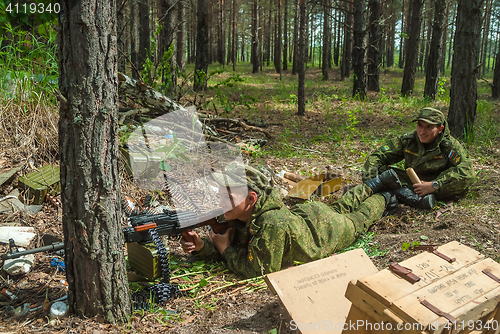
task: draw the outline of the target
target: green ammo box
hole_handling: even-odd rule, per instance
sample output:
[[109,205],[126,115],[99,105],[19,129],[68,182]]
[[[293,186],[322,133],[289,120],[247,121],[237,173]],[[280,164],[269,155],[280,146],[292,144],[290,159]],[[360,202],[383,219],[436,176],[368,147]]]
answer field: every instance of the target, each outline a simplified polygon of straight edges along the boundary
[[19,178],[19,188],[25,191],[19,195],[19,198],[22,202],[27,197],[27,204],[32,205],[41,205],[45,200],[46,194],[50,193],[53,197],[59,194],[61,190],[60,179],[60,168],[53,165],[46,165],[26,175]]
[[160,169],[160,164],[162,160],[160,156],[155,152],[150,150],[146,147],[142,148],[135,145],[132,147],[120,147],[120,151],[125,160],[125,169],[128,175],[136,177],[153,178],[157,176]]
[[[157,252],[157,248],[155,246],[153,242],[142,245],[136,242],[131,243],[127,243],[128,259],[130,266],[137,274],[146,278],[150,281],[153,281],[158,278],[162,277],[160,262]],[[169,257],[170,255],[168,247],[165,247],[168,255]]]

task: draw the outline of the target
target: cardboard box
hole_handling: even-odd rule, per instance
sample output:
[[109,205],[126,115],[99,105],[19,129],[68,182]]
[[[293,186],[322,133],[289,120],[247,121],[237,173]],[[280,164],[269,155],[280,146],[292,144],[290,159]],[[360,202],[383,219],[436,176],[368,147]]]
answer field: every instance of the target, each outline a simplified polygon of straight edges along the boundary
[[342,176],[337,173],[333,173],[325,172],[325,173],[314,175],[308,178],[304,179],[300,181],[289,191],[288,196],[293,197],[305,199],[309,199],[313,194],[320,197],[325,196],[329,194],[342,189]]
[[357,249],[347,252],[266,275],[265,280],[270,290],[277,295],[291,317],[290,328],[305,333],[341,333],[343,324],[349,311],[351,303],[344,295],[349,281],[377,272],[377,269],[362,249]]
[[[477,251],[454,241],[437,248],[438,253],[425,251],[409,259],[402,261],[399,265],[410,270],[419,280],[413,284],[407,275],[399,275],[388,268],[369,276],[350,282],[346,291],[346,296],[352,303],[343,334],[352,333],[454,333],[468,333],[475,329],[485,333],[494,333],[500,330],[498,307],[500,300],[500,280],[496,281],[494,277],[500,277],[500,264],[485,257]],[[455,261],[450,262],[438,255],[443,254]],[[451,323],[456,322],[456,329]]]

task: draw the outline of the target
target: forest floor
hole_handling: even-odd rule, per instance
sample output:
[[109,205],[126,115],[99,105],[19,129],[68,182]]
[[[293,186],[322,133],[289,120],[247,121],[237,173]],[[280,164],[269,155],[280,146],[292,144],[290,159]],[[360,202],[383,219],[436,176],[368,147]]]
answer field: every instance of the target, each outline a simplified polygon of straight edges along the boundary
[[[349,98],[349,82],[342,82],[335,78],[326,83],[320,80],[321,72],[310,68],[308,75],[306,116],[295,116],[294,91],[280,92],[279,76],[269,71],[262,74],[266,81],[258,84],[249,80],[241,84],[239,89],[223,93],[227,96],[226,105],[233,104],[219,115],[241,119],[270,131],[275,137],[265,145],[261,145],[247,158],[266,162],[276,173],[285,170],[306,175],[321,171],[327,166],[335,166],[343,171],[345,184],[357,184],[361,182],[360,168],[366,156],[389,135],[413,130],[412,118],[418,107],[430,104],[447,112],[446,100],[431,103],[418,99],[400,99],[395,88],[376,94],[370,93],[367,102]],[[52,322],[41,308],[20,319],[7,316],[7,304],[15,308],[27,302],[32,308],[43,303],[46,297],[52,301],[65,295],[67,289],[64,274],[50,266],[51,255],[38,253],[31,272],[20,277],[9,277],[2,271],[2,287],[16,294],[17,300],[11,301],[1,294],[0,333],[162,333],[292,333],[287,312],[262,281],[246,282],[226,271],[221,273],[214,269],[214,281],[233,282],[233,286],[218,290],[208,287],[199,290],[198,296],[191,295],[168,302],[157,312],[138,312],[124,325],[107,325],[101,318],[85,319],[70,316]],[[478,179],[465,197],[450,204],[441,203],[432,211],[423,211],[400,205],[398,213],[380,220],[369,230],[374,234],[366,247],[378,250],[370,258],[379,270],[387,267],[389,263],[404,260],[416,254],[401,249],[404,242],[420,241],[429,244],[441,245],[453,241],[458,241],[498,261],[500,245],[500,143],[497,136],[500,111],[498,103],[488,99],[484,92],[479,95],[490,106],[488,113],[478,115],[477,128],[491,134],[479,137],[479,130],[475,143],[467,145]],[[0,216],[0,224],[15,223],[34,227],[38,237],[32,246],[38,246],[42,235],[49,234],[62,238],[61,213],[47,204],[37,215],[30,215],[21,212]],[[25,164],[28,158],[18,151],[11,140],[0,143],[0,172],[10,167]],[[186,258],[181,252],[177,241],[168,241],[173,257],[179,262]],[[390,87],[389,82],[400,80],[400,73],[389,73],[382,74],[382,87]],[[243,93],[258,97],[249,108],[238,102]],[[9,193],[17,185],[15,180],[11,183],[0,186],[0,198]],[[317,200],[331,202],[341,195],[335,193]],[[129,183],[122,192],[131,192]],[[293,80],[288,72],[283,78]],[[7,247],[3,246],[0,253],[7,252]],[[262,86],[258,92],[251,89]]]

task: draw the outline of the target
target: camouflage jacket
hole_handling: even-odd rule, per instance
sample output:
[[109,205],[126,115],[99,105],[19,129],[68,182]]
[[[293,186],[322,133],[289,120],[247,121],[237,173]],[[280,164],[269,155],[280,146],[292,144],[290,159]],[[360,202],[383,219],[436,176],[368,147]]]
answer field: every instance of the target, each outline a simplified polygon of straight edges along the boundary
[[[352,221],[344,215],[338,213],[325,204],[315,201],[295,205],[290,210],[285,206],[275,190],[268,189],[267,193],[260,196],[257,202],[251,219],[248,223],[238,222],[235,228],[235,234],[230,246],[222,253],[222,257],[227,263],[229,268],[236,273],[245,277],[254,277],[280,270],[294,264],[294,261],[307,262],[323,258],[352,244],[360,231],[356,231]],[[208,238],[203,238],[205,243],[203,248],[193,254],[199,258],[214,258],[221,256]]]
[[[444,130],[429,147],[425,147],[420,141],[416,132],[411,133],[407,133],[399,137],[392,138],[388,140],[372,154],[368,158],[364,165],[365,178],[373,177],[377,172],[380,173],[388,169],[391,165],[404,160],[404,169],[412,167],[422,181],[437,181],[440,187],[436,196],[442,197],[460,194],[467,190],[469,186],[475,182],[475,174],[471,160],[467,156],[467,152],[464,148],[456,139],[452,137],[449,131],[447,122],[446,121]],[[411,183],[408,178],[407,180],[401,180],[404,185],[411,187]]]

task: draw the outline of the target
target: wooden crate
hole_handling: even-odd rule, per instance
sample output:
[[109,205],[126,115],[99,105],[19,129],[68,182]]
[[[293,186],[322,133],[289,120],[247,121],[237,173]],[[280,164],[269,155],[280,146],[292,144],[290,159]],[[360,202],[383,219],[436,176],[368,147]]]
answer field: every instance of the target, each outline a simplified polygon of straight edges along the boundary
[[[409,269],[418,277],[420,281],[412,283],[388,268],[364,278],[351,281],[346,289],[346,297],[352,304],[342,333],[430,333],[434,334],[447,333],[469,333],[474,331],[491,334],[500,332],[500,312],[497,313],[500,296],[500,264],[472,249],[455,241],[438,247],[437,252],[455,260],[450,262],[429,251],[424,251],[417,255],[398,264]],[[451,321],[456,322],[456,327],[452,326]]]

